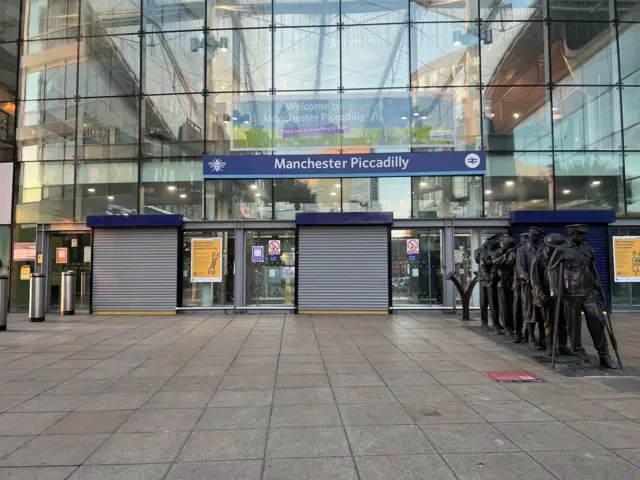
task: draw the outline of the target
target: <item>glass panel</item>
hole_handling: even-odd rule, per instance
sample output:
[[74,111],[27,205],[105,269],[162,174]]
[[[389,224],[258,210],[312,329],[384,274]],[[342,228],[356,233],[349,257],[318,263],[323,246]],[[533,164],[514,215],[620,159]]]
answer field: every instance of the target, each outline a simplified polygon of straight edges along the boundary
[[411,178],[392,178],[349,178],[343,180],[343,212],[393,212],[395,219],[411,218]]
[[450,176],[452,177],[416,177],[412,178],[413,186],[413,217],[423,219],[434,218],[467,217],[477,218],[482,216],[482,177]]
[[497,15],[502,21],[517,21],[540,20],[546,17],[546,13],[543,2],[536,0],[522,0],[515,2],[512,0],[498,0],[489,2],[484,1],[480,1],[480,15],[482,19],[487,19]]
[[489,217],[502,217],[507,216],[511,210],[544,210],[553,208],[553,198],[552,157],[550,153],[533,153],[491,154],[487,158],[488,172],[484,179],[485,215]]
[[635,21],[636,22],[640,20],[640,2],[637,0],[615,0],[616,8],[618,19],[622,22],[631,21],[629,22]]
[[211,220],[254,219],[263,220],[272,220],[272,180],[259,180],[205,180],[207,218]]
[[411,86],[424,86],[479,85],[479,50],[478,23],[428,23],[426,24],[414,24],[410,30],[411,40]]
[[25,13],[26,35],[29,40],[36,39],[67,38],[76,37],[79,32],[79,0],[29,0],[25,2]]
[[351,26],[342,28],[342,87],[349,89],[395,87],[406,87],[410,86],[409,75],[409,39],[407,24],[389,24],[391,25],[361,26]]
[[[448,2],[426,2],[419,0],[410,0],[411,12],[411,18],[412,22],[441,22],[464,21],[472,21],[478,19],[478,0],[460,0]],[[490,4],[493,5],[500,2],[496,1]],[[481,16],[485,17],[488,15],[484,14]],[[511,7],[511,1],[508,6]]]
[[69,101],[69,106],[65,100],[53,100],[49,101],[42,100],[38,101],[26,101],[21,103],[22,113],[21,119],[22,125],[18,130],[17,135],[20,161],[58,160],[73,159],[75,151],[76,106],[74,101]]
[[10,226],[0,226],[0,274],[5,275],[9,275],[10,261],[10,246],[11,236]]
[[623,112],[625,149],[632,150],[640,150],[640,108],[636,108],[640,103],[640,88],[636,87],[625,87],[622,91],[622,100],[624,108]]
[[577,3],[567,2],[564,0],[548,0],[550,18],[554,20],[590,22],[602,22],[614,19],[614,0],[581,0]]
[[[272,87],[272,32],[268,29],[251,29],[247,30],[220,30],[208,32],[206,52],[207,64],[207,90],[220,92],[231,91],[269,91]],[[205,54],[201,51],[201,47],[194,47],[198,53],[186,52],[185,56],[192,58]]]
[[636,217],[640,217],[640,153],[633,153],[625,155],[625,171],[626,191],[627,207],[626,211],[628,216]]
[[209,54],[213,57],[215,50],[213,43],[206,53],[199,50],[205,46],[198,44],[195,53],[196,46],[191,47],[193,42],[202,42],[203,35],[201,30],[191,32],[152,32],[142,36],[145,43],[144,76],[144,94],[193,93],[203,92],[204,88],[205,63]]
[[263,144],[271,148],[272,123],[267,121],[266,126],[258,120],[259,116],[257,109],[251,109],[252,104],[249,100],[265,100],[270,97],[263,95],[256,96],[249,94],[244,95],[218,94],[211,94],[206,97],[207,136],[205,149],[208,154],[229,154],[232,147],[240,149],[249,149],[250,146]]
[[619,91],[617,87],[559,87],[554,87],[553,94],[554,144],[556,149],[567,150],[614,150],[621,149]]
[[13,161],[13,153],[12,142],[15,138],[15,120],[16,104],[12,102],[4,102],[2,93],[0,91],[0,161]]
[[555,168],[556,209],[577,210],[609,209],[624,212],[624,185],[622,175],[622,153],[565,153],[556,155]]
[[195,30],[204,28],[205,24],[205,2],[183,2],[179,0],[157,0],[152,3],[145,2],[143,13],[144,11],[145,29],[148,31],[155,29],[166,31],[187,30]]
[[545,85],[548,81],[545,47],[546,43],[546,25],[541,22],[510,22],[494,21],[482,23],[482,32],[485,38],[491,36],[492,42],[484,41],[481,47],[482,70],[482,82],[486,85]]
[[611,23],[595,23],[555,22],[550,24],[551,73],[554,83],[566,85],[611,85],[619,80],[617,61],[616,32]]
[[[295,300],[295,258],[296,254],[295,247],[295,230],[278,230],[276,231],[248,231],[246,235],[246,304],[250,306],[285,305],[293,305]],[[281,240],[281,256],[265,254],[264,263],[252,263],[252,246],[262,246],[264,252],[268,252],[268,242],[273,239]]]
[[[235,287],[234,283],[235,273],[235,232],[223,231],[183,231],[183,246],[182,250],[183,260],[182,285],[182,307],[206,307],[228,305],[234,305]],[[214,237],[222,238],[223,248],[222,282],[208,283],[191,283],[191,239],[196,238],[211,238]]]
[[551,150],[552,145],[551,134],[551,109],[549,105],[548,89],[544,87],[489,87],[484,90],[482,106],[484,121],[484,148],[490,150],[508,151],[521,150]]
[[[247,32],[247,29],[256,28],[268,28],[272,23],[272,0],[244,0],[240,2],[236,0],[208,0],[207,20],[208,24],[208,28],[231,28],[244,29],[243,32]],[[275,6],[276,14],[290,12],[304,11],[305,4],[301,2],[292,3],[288,2],[284,6],[278,5]]]
[[[613,312],[640,311],[640,283],[634,282],[615,282],[612,280],[610,284],[611,289],[610,291]],[[634,227],[629,227],[621,228],[611,227],[610,232],[610,236],[640,236],[640,228]],[[612,259],[612,242],[609,242],[610,248],[609,254]]]
[[640,58],[637,54],[640,44],[640,24],[620,24],[618,27],[619,36],[621,77],[623,85],[640,85]]
[[72,163],[54,162],[41,163],[36,162],[19,163],[19,180],[17,202],[15,209],[15,215],[16,223],[56,223],[73,221],[73,201],[74,167]]
[[180,214],[184,216],[185,221],[205,219],[203,210],[204,200],[202,169],[202,160],[198,158],[189,158],[187,159],[161,159],[143,162],[141,168],[141,213],[148,214]]
[[[60,309],[62,272],[71,270],[76,272],[76,311],[87,311],[89,306],[91,263],[85,261],[85,248],[91,248],[90,233],[82,234],[49,235],[49,254],[50,264],[48,273],[49,293],[49,311],[58,313]],[[56,263],[56,252],[57,248],[67,248],[67,263]]]
[[[136,35],[120,35],[107,37],[91,37],[83,39],[81,44],[79,94],[83,97],[95,97],[137,95],[140,90],[140,37]],[[147,72],[152,72],[151,68],[147,65]],[[158,73],[154,71],[154,76]]]
[[76,170],[76,214],[77,220],[82,221],[89,215],[128,215],[137,213],[137,191],[138,169],[137,163],[114,162],[102,163],[79,163]]
[[[274,0],[274,8],[275,22],[276,26],[288,26],[337,25],[339,22],[340,4],[340,0],[331,0],[323,1],[309,0],[296,2],[292,2],[284,0]],[[266,19],[265,14],[265,22],[269,23]]]
[[[132,33],[137,33],[140,29],[140,0],[81,0],[81,24],[83,36],[99,36]],[[145,3],[145,10],[157,8],[157,3]]]
[[0,4],[0,42],[9,42],[17,40],[19,36],[20,14],[20,0],[3,0]]
[[[10,299],[9,303],[11,312],[27,312],[29,304],[29,281],[20,279],[19,272],[22,266],[29,266],[32,273],[35,272],[35,261],[12,261],[11,266],[12,271],[18,273],[10,276]],[[36,242],[36,228],[32,225],[14,225],[12,242]],[[39,243],[42,240],[38,239]]]
[[78,137],[79,141],[78,156],[85,159],[122,158],[133,158],[138,154],[139,122],[139,99],[135,97],[113,97],[111,98],[84,99],[79,102]]
[[[413,305],[432,306],[443,305],[442,238],[442,231],[438,229],[418,229],[406,230],[392,229],[391,234],[391,254],[392,268],[391,272],[392,294],[392,306]],[[407,253],[407,239],[418,239],[420,255],[416,260],[409,260]]]
[[202,155],[204,148],[204,97],[200,95],[161,95],[143,97],[143,104],[146,108],[143,123],[144,138],[142,148],[145,156],[161,157]]
[[0,78],[5,87],[0,92],[0,97],[1,97],[7,100],[14,100],[18,95],[18,85],[19,57],[17,44],[13,43],[11,44],[0,44],[0,55],[3,60],[0,64]]
[[413,96],[412,103],[411,124],[412,144],[414,148],[419,148],[423,151],[440,151],[444,149],[457,151],[475,150],[480,149],[481,139],[480,104],[479,90],[475,87],[455,87],[453,88],[434,88],[412,92]]
[[341,179],[274,179],[275,210],[276,220],[294,220],[297,212],[340,212],[341,198]]
[[[277,29],[275,33],[274,58],[275,86],[278,91],[285,90],[338,89],[340,84],[340,59],[338,54],[340,47],[340,37],[338,29],[334,27],[306,27],[296,28]],[[320,1],[318,5],[324,5]]]
[[[409,21],[407,0],[391,0],[372,2],[365,0],[353,0],[343,1],[341,6],[342,20],[342,24],[381,24],[407,22]],[[363,30],[362,42],[366,42],[373,37],[386,37],[382,29],[376,28]]]

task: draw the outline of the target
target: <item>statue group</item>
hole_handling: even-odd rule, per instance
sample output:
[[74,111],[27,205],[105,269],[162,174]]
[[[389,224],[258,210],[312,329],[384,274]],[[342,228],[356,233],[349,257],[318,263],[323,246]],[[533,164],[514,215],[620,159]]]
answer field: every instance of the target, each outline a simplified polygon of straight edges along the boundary
[[491,236],[474,252],[479,271],[481,324],[485,327],[489,327],[489,313],[496,334],[509,336],[514,343],[528,342],[530,347],[544,352],[547,357],[553,356],[554,326],[557,321],[557,355],[585,354],[582,344],[582,311],[602,367],[617,368],[610,354],[606,334],[606,322],[601,305],[606,305],[604,293],[595,265],[595,255],[593,250],[585,241],[588,226],[581,224],[567,225],[568,238],[556,233],[545,236],[543,230],[537,227],[530,227],[528,233],[521,235],[519,244],[513,238],[499,234]]

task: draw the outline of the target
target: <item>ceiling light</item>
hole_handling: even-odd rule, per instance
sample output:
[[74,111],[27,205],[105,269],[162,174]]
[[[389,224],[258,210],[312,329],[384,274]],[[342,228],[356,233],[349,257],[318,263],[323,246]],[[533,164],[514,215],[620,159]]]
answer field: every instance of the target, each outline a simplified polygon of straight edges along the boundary
[[331,192],[330,194],[331,196],[335,196],[338,194],[335,192]]
[[492,190],[485,190],[485,194],[487,195],[491,195],[492,194]]
[[181,199],[183,199],[187,198],[187,194],[183,194],[185,193],[179,195]]
[[557,111],[560,109],[558,107],[554,107],[553,106],[552,111]]
[[423,181],[419,183],[420,187],[426,187],[427,185],[427,183]]
[[93,188],[88,188],[88,190],[86,190],[90,193],[95,193],[95,189]]
[[403,116],[402,115],[401,120],[407,120],[407,116]]
[[567,189],[563,189],[565,190],[562,190],[562,193],[566,195],[567,194],[571,193],[571,190]]
[[250,187],[250,189],[254,190],[258,188],[259,187],[255,184],[251,184]]
[[593,186],[597,186],[601,185],[602,182],[598,180],[594,180],[596,181],[593,181],[591,185]]
[[244,123],[245,124],[249,124],[250,123],[249,120],[245,120]]
[[420,113],[416,112],[412,115],[416,117],[420,115],[418,114]]
[[333,186],[338,189],[342,188],[341,187],[341,184],[339,183],[338,183]]
[[167,187],[168,191],[171,191],[172,192],[176,190],[176,186],[171,185]]
[[257,197],[260,197],[262,195],[259,193],[255,193],[256,198]]
[[422,116],[421,119],[423,120],[427,120],[428,117],[426,116]]
[[114,196],[108,196],[107,199],[110,200],[114,200]]
[[513,116],[516,120],[517,119],[520,117],[520,114],[518,113],[514,113]]
[[514,181],[506,181],[505,184],[506,186],[510,186],[509,187],[514,185]]

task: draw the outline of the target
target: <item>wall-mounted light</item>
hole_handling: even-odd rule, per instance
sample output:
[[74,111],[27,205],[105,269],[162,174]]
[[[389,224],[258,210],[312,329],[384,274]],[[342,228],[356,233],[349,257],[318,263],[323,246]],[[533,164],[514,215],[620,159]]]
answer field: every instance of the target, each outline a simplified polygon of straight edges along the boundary
[[506,186],[510,187],[514,185],[514,181],[506,181],[505,184]]
[[562,193],[566,195],[571,193],[571,190],[567,189],[563,189],[565,190],[562,190]]
[[171,185],[167,187],[167,190],[172,192],[175,191],[177,187],[172,185]]
[[520,114],[518,113],[514,113],[513,116],[516,120],[517,119],[520,117]]
[[492,194],[492,190],[485,190],[485,194],[487,195],[491,195]]
[[598,180],[596,180],[591,183],[592,186],[597,186],[601,185],[602,182]]
[[89,188],[86,190],[90,193],[95,193],[96,190],[93,188]]
[[111,201],[114,200],[114,196],[107,196],[107,199]]

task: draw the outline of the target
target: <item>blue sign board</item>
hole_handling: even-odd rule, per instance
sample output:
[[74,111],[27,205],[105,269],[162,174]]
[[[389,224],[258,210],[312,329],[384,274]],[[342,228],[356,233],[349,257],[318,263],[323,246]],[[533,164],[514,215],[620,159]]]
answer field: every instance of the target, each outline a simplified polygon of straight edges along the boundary
[[486,155],[483,151],[467,152],[412,152],[390,153],[297,155],[242,155],[204,156],[203,171],[204,178],[297,178],[413,176],[482,175],[486,173]]
[[263,246],[252,246],[252,262],[255,263],[263,263],[264,261],[264,250]]

